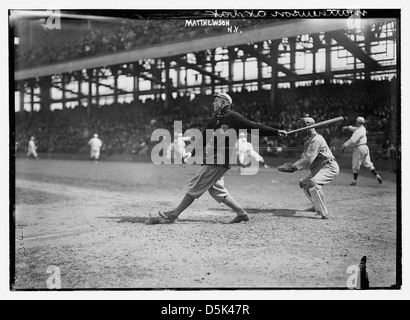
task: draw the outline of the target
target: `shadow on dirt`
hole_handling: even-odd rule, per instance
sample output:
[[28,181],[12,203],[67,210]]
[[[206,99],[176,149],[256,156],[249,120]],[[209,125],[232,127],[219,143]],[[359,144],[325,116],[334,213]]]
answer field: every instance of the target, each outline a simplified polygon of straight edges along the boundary
[[283,217],[293,217],[297,212],[296,210],[286,209],[265,209],[249,208],[244,209],[250,214],[269,214],[274,216]]
[[[173,223],[165,219],[158,217],[140,217],[122,216],[118,216],[116,217],[96,217],[100,219],[105,219],[116,220],[117,223],[135,223],[151,225],[160,224],[171,224]],[[190,223],[210,223],[214,224],[218,223],[223,224],[227,223],[227,222],[211,220],[191,219],[178,219],[177,224]]]
[[[246,208],[245,210],[251,215],[258,215],[261,214],[278,217],[292,218],[303,219],[310,219],[321,220],[321,217],[316,215],[313,213],[309,213],[297,210],[287,209],[268,209]],[[121,216],[115,217],[97,217],[103,219],[108,219],[116,221],[118,223],[128,223],[152,225],[159,224],[170,224],[174,223],[159,217],[143,217]],[[193,219],[186,219],[182,218],[177,220],[176,224],[195,223],[200,223],[223,224],[229,224],[228,221],[215,220]],[[232,212],[232,210],[224,208],[214,208],[209,210],[215,211]],[[297,215],[298,211],[299,213],[303,212],[303,215]],[[252,222],[252,216],[251,217]]]
[[127,216],[123,216],[121,217],[110,217],[107,219],[117,220],[119,220],[115,222],[120,223],[140,223],[145,224],[149,223],[150,219],[149,217],[135,217]]
[[[272,216],[281,217],[295,218],[310,219],[319,219],[321,218],[317,216],[316,217],[314,213],[308,213],[301,210],[287,209],[267,209],[249,208],[245,208],[245,209],[248,213],[249,214],[267,214]],[[232,210],[225,208],[214,208],[210,210],[228,212],[233,212]],[[303,216],[299,215],[296,214],[302,212],[305,214]]]

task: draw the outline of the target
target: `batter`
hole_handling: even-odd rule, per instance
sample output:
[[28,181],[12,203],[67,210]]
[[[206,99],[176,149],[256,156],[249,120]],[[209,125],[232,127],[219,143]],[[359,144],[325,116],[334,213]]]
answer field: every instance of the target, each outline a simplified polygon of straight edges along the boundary
[[[222,203],[234,210],[237,215],[230,223],[238,223],[244,221],[249,221],[249,216],[245,210],[229,193],[225,187],[224,178],[227,172],[231,169],[229,144],[225,144],[224,148],[220,148],[220,142],[215,135],[216,130],[222,130],[225,132],[230,129],[235,130],[237,136],[240,130],[247,130],[258,129],[261,136],[287,136],[286,131],[276,129],[250,121],[240,114],[231,110],[232,99],[227,93],[219,93],[214,96],[213,105],[214,115],[203,132],[202,146],[200,147],[204,149],[203,159],[204,158],[203,164],[195,176],[190,181],[187,188],[185,196],[176,209],[166,212],[159,211],[159,215],[163,218],[173,222],[178,219],[179,215],[189,207],[195,200],[200,198],[207,191],[218,203]],[[187,160],[193,155],[189,150],[195,151],[195,147],[199,142],[188,145],[185,160]],[[213,131],[214,135],[207,140],[206,135],[207,130]],[[219,163],[218,159],[221,154],[225,154],[224,163]]]

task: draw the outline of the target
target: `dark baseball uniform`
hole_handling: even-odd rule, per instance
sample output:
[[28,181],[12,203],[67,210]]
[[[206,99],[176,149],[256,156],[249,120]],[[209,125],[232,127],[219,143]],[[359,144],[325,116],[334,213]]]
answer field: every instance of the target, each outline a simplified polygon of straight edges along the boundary
[[[196,199],[200,198],[207,190],[217,202],[222,202],[229,194],[224,185],[224,177],[227,171],[231,169],[231,165],[237,161],[235,145],[236,141],[230,142],[228,138],[222,134],[230,129],[234,130],[237,139],[240,129],[250,133],[252,129],[258,129],[260,136],[278,136],[278,130],[249,120],[239,113],[231,110],[222,110],[211,119],[203,132],[203,162],[201,168],[188,184],[187,194]],[[206,130],[211,130],[213,134],[207,137]],[[192,150],[193,146],[188,146],[187,151]]]

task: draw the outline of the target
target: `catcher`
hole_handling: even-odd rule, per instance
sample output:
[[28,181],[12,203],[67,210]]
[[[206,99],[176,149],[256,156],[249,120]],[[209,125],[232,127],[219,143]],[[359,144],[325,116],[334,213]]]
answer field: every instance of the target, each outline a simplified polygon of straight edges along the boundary
[[[328,211],[325,202],[324,194],[322,189],[323,185],[330,183],[339,173],[339,166],[324,138],[313,129],[307,129],[304,136],[306,140],[304,144],[305,149],[300,159],[293,163],[287,163],[279,167],[278,170],[284,172],[293,172],[304,169],[310,169],[310,174],[300,180],[300,186],[307,197],[313,205],[313,207],[305,210],[308,211],[317,212],[324,219],[328,219]],[[300,127],[305,127],[315,123],[314,118],[306,117],[299,120]]]

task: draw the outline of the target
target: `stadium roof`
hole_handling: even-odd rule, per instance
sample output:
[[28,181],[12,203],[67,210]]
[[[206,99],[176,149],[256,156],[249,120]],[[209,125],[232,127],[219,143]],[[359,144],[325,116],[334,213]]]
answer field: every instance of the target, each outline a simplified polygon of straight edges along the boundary
[[[270,25],[262,25],[257,28],[244,30],[240,33],[228,33],[220,35],[205,36],[187,41],[180,41],[152,46],[109,54],[78,59],[65,62],[22,70],[16,70],[14,74],[17,81],[63,73],[69,73],[86,69],[91,69],[134,62],[145,59],[152,59],[170,57],[176,56],[190,52],[196,52],[221,47],[229,47],[259,42],[267,40],[274,40],[306,34],[311,34],[323,32],[329,32],[346,29],[347,25],[347,19],[298,19],[296,20],[288,20]],[[396,21],[392,18],[375,18],[373,19],[361,19],[361,25],[368,26],[384,22]]]

